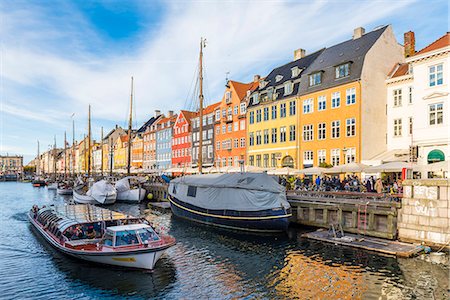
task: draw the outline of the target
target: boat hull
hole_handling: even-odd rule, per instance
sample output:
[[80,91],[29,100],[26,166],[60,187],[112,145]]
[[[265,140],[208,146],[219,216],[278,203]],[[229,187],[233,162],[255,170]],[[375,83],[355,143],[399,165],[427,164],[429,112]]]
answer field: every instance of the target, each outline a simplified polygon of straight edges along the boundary
[[273,209],[253,212],[222,210],[207,210],[181,201],[173,196],[168,196],[171,205],[171,209],[174,215],[181,218],[205,224],[219,227],[245,231],[260,232],[282,232],[287,230],[289,223],[290,212],[286,212],[284,209],[272,210]]
[[47,189],[50,190],[57,190],[57,183],[50,183],[49,185],[48,183]]
[[73,190],[71,189],[67,189],[61,188],[63,189],[58,188],[57,190],[57,194],[62,195],[71,195],[73,194]]
[[137,188],[139,189],[132,189],[127,191],[121,192],[117,192],[117,201],[123,202],[138,203],[142,201],[145,197],[146,193],[146,190],[141,188]]
[[74,202],[81,204],[97,204],[97,201],[92,197],[87,195],[83,195],[76,192],[76,190],[73,190],[73,198]]
[[170,244],[156,249],[150,249],[143,251],[128,251],[128,253],[113,252],[83,253],[83,251],[78,251],[67,248],[63,246],[48,235],[43,229],[33,218],[29,213],[28,218],[31,224],[48,243],[58,250],[65,254],[82,260],[108,265],[130,268],[152,270],[159,259],[166,250],[174,244]]

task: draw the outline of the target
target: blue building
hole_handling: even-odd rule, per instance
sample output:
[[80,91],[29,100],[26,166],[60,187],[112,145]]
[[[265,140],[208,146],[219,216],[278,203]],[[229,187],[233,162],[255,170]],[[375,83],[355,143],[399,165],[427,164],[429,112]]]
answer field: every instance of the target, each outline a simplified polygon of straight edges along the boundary
[[172,145],[173,127],[178,116],[173,114],[173,111],[169,111],[168,116],[160,119],[157,124],[158,129],[156,132],[156,163],[158,171],[163,171],[167,169],[172,167]]

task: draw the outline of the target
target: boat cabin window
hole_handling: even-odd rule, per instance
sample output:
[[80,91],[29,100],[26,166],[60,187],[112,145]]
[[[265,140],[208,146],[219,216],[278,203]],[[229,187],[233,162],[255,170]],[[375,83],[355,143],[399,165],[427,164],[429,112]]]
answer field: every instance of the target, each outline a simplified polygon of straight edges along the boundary
[[188,186],[187,196],[192,197],[196,197],[196,195],[197,187],[195,186]]
[[116,238],[115,245],[116,247],[121,246],[134,245],[139,243],[138,239],[134,230],[126,230],[124,231],[120,231],[116,232]]
[[103,237],[101,242],[100,243],[106,246],[113,246],[113,234],[109,231],[107,231]]
[[174,184],[172,189],[172,193],[175,194],[176,194],[177,190],[176,192],[176,185]]
[[142,242],[142,243],[146,244],[153,241],[159,240],[159,236],[156,233],[152,228],[143,228],[136,230],[136,231],[140,238]]

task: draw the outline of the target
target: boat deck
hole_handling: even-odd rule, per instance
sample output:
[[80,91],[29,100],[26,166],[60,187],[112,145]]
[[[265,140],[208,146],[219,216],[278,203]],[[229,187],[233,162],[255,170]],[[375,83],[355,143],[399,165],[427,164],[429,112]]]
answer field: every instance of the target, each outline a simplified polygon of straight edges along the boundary
[[380,253],[400,257],[411,257],[416,255],[423,250],[422,246],[377,238],[366,236],[361,236],[354,234],[350,234],[346,233],[344,237],[335,238],[329,231],[320,228],[319,230],[303,234],[302,237],[325,242],[333,243],[336,245],[340,245],[363,249]]

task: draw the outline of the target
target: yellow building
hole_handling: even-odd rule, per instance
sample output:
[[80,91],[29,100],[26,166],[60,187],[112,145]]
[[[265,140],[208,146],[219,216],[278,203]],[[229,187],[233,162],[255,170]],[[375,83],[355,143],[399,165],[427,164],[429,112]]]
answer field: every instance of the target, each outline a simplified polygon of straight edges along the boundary
[[318,166],[323,163],[336,165],[354,162],[364,162],[386,150],[386,88],[384,82],[387,74],[394,63],[402,60],[403,47],[398,44],[390,26],[385,26],[367,33],[360,27],[355,29],[352,39],[324,49],[309,67],[302,75],[299,94],[299,113],[300,155],[299,168]]
[[125,169],[127,166],[128,152],[128,137],[127,135],[124,135],[117,137],[116,141],[114,145],[114,169],[116,170],[121,169]]
[[299,120],[298,115],[299,109],[298,94],[302,72],[319,56],[322,50],[316,52],[306,56],[304,49],[299,49],[294,52],[294,61],[274,69],[264,79],[260,79],[259,86],[254,92],[249,95],[249,100],[247,110],[247,139],[248,143],[247,152],[247,158],[248,164],[260,167],[298,167],[299,140],[298,136]]

